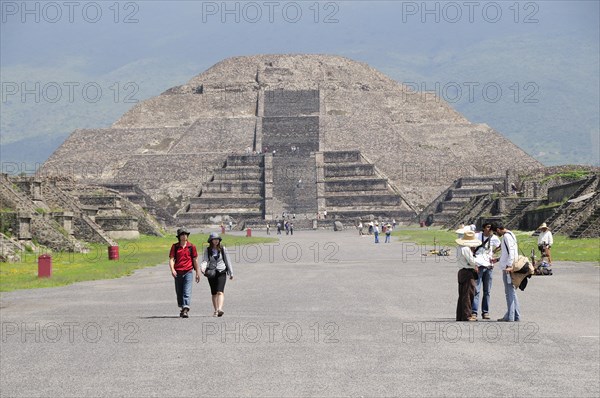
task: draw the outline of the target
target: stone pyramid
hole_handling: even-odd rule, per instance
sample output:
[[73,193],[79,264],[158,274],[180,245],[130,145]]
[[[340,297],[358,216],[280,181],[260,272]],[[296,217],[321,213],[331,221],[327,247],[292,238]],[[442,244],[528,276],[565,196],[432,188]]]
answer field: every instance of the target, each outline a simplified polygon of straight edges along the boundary
[[[459,177],[504,174],[506,167],[518,170],[541,167],[540,163],[486,124],[472,124],[436,95],[415,92],[365,64],[339,56],[298,54],[245,56],[226,59],[182,85],[135,105],[108,129],[77,129],[43,165],[47,173],[69,173],[80,179],[96,183],[135,183],[173,213],[188,205],[193,198],[201,197],[231,156],[255,152],[273,154],[272,166],[313,167],[302,159],[317,159],[309,183],[315,185],[316,198],[305,206],[284,198],[289,189],[273,194],[274,206],[265,205],[266,191],[264,161],[260,162],[257,193],[263,202],[259,210],[265,217],[269,211],[277,212],[290,206],[307,212],[340,206],[340,214],[359,215],[344,198],[331,199],[335,195],[348,197],[339,186],[345,185],[356,191],[355,198],[394,193],[402,198],[396,205],[412,212],[426,205]],[[345,153],[355,160],[345,166],[346,181],[328,185],[327,159],[344,157]],[[373,177],[386,181],[384,187],[374,184],[353,188],[353,171],[361,164],[371,164]],[[238,192],[243,182],[219,188],[221,193]],[[497,161],[481,162],[486,156],[486,149]],[[372,206],[363,211],[374,213]],[[284,158],[295,162],[280,163]]]

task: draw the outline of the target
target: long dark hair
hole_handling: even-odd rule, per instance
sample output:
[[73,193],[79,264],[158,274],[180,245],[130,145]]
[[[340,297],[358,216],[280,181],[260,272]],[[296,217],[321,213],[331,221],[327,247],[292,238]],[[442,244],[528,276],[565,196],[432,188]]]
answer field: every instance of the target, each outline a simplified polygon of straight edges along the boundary
[[211,249],[216,248],[218,252],[222,252],[223,247],[222,249],[221,241],[219,238],[218,243],[215,248],[214,246],[213,248],[212,242],[214,239],[210,241],[208,248]]

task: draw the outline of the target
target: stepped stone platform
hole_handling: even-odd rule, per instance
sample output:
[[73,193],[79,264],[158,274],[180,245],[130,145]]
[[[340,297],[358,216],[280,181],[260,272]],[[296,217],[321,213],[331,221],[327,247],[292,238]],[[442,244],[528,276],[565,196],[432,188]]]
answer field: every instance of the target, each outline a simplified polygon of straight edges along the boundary
[[[453,182],[450,186],[422,211],[419,216],[419,220],[426,221],[429,226],[434,223],[444,225],[450,228],[456,227],[460,224],[474,223],[486,209],[489,209],[490,201],[484,201],[484,197],[495,192],[502,192],[506,184],[506,178],[498,176],[479,176],[477,177],[462,177]],[[477,211],[471,210],[477,206]]]
[[[33,242],[55,251],[85,252],[89,251],[87,243],[91,242],[111,246],[118,246],[116,239],[137,239],[140,233],[162,235],[159,223],[140,206],[131,202],[117,191],[101,186],[84,185],[68,177],[50,177],[44,176],[22,177],[11,177],[3,173],[0,177],[0,201],[4,207],[0,219],[0,232],[12,231],[12,238],[17,242],[33,247]],[[138,196],[144,198],[143,193],[137,192]]]
[[[488,179],[487,183],[492,183],[495,192],[480,193],[484,190],[480,185],[485,179],[475,180],[471,178],[458,180],[436,199],[420,216],[423,217],[429,211],[430,221],[443,224],[450,229],[457,229],[460,224],[473,223],[480,227],[483,221],[501,221],[508,229],[534,230],[534,235],[538,235],[537,227],[544,222],[550,227],[553,233],[566,235],[572,238],[585,237],[600,237],[600,228],[597,224],[600,217],[600,172],[588,172],[586,177],[578,180],[554,185],[543,191],[547,193],[545,197],[524,197],[523,194],[530,191],[511,193],[499,188],[500,180]],[[508,173],[504,185],[506,190],[510,177]],[[439,209],[435,214],[430,213],[433,208]]]

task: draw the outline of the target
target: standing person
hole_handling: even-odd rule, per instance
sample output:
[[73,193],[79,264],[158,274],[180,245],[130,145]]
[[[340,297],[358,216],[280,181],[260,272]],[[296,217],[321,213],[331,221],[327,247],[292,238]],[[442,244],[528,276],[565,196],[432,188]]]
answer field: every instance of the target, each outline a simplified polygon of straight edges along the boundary
[[281,235],[281,222],[278,221],[276,225],[277,231],[277,235]]
[[289,225],[290,235],[293,235],[294,230],[294,226],[293,223],[290,223]]
[[286,233],[286,235],[289,235],[289,223],[286,219],[284,226]]
[[179,241],[171,246],[169,257],[169,264],[171,272],[175,282],[175,287],[177,298],[177,302],[180,309],[180,317],[185,318],[189,317],[188,313],[190,309],[192,285],[192,268],[195,272],[195,279],[197,284],[200,278],[197,259],[198,255],[196,247],[187,240],[191,232],[182,227],[178,229],[176,234]]
[[362,221],[359,221],[359,223],[357,227],[358,229],[359,236],[362,236],[363,234],[363,226]]
[[455,240],[457,244],[457,263],[459,268],[458,275],[458,291],[459,295],[457,304],[456,315],[456,321],[476,321],[477,317],[472,317],[472,306],[475,289],[475,282],[477,278],[477,265],[475,261],[474,252],[482,242],[476,238],[475,233],[469,230],[464,232],[463,237]]
[[375,243],[379,243],[379,224],[380,223],[376,222],[375,223],[373,230],[375,241]]
[[518,257],[518,245],[515,235],[500,223],[492,225],[492,229],[497,236],[502,237],[501,251],[501,256],[498,262],[499,267],[502,273],[502,277],[504,285],[507,307],[507,311],[503,317],[497,321],[509,321],[507,322],[519,321],[521,316],[520,309],[515,287],[513,286],[510,272],[512,271],[512,264]]
[[550,264],[552,263],[550,250],[553,243],[553,236],[546,223],[545,222],[537,228],[542,231],[541,232],[538,237],[538,247],[543,258],[545,255],[548,259],[548,263]]
[[210,286],[214,311],[213,316],[218,317],[223,316],[224,292],[227,276],[233,280],[233,269],[226,249],[221,244],[222,239],[217,233],[212,232],[207,241],[209,245],[204,252],[201,267],[201,271],[207,278]]
[[391,236],[392,228],[391,224],[387,224],[385,232],[385,243],[390,243],[391,239],[390,240]]
[[270,235],[270,226],[268,222],[266,225],[266,234],[269,235]]
[[482,314],[482,319],[490,319],[489,312],[490,293],[492,285],[493,264],[497,261],[493,257],[494,252],[500,249],[500,241],[498,237],[494,235],[491,229],[493,224],[486,222],[482,226],[482,232],[477,233],[476,236],[482,243],[475,252],[475,261],[478,267],[478,275],[472,309],[472,315],[477,318],[479,306],[481,289],[483,283]]

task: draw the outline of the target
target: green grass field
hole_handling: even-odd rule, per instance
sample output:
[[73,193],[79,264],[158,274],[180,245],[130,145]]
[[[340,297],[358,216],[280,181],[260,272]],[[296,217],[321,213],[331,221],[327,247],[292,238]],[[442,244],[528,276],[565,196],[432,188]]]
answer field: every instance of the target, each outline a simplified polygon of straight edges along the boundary
[[[22,289],[62,286],[81,281],[117,278],[131,274],[134,270],[167,262],[169,248],[176,240],[172,237],[161,238],[143,235],[139,240],[119,240],[119,260],[113,261],[108,260],[108,250],[106,245],[92,245],[88,254],[72,253],[52,253],[52,278],[37,278],[37,253],[23,253],[21,262],[14,263],[0,263],[0,292]],[[600,239],[573,239],[560,235],[555,235],[552,256],[554,261],[572,261],[595,262],[600,266]],[[413,228],[396,230],[392,234],[402,242],[412,242],[423,245],[450,248],[455,247],[456,233],[439,229]],[[277,239],[268,238],[224,236],[224,243],[231,248],[238,245],[273,242]],[[515,231],[520,248],[527,256],[534,248],[537,256],[537,237],[530,236],[530,232]],[[190,241],[198,246],[206,242],[207,235],[192,235]],[[165,269],[166,276],[169,271]]]
[[[143,236],[137,240],[119,240],[119,260],[108,260],[108,248],[104,245],[92,245],[89,254],[64,252],[52,253],[52,278],[37,278],[37,271],[38,253],[23,253],[21,261],[16,263],[0,263],[0,292],[36,288],[61,286],[82,281],[116,278],[131,274],[134,270],[167,262],[171,244],[176,242],[175,237],[165,237]],[[238,245],[271,242],[277,241],[272,238],[245,237],[224,235],[223,242],[226,246],[231,248]],[[205,246],[208,235],[190,235],[190,241],[200,249],[201,244]],[[165,275],[169,275],[168,267],[165,265]]]
[[[554,243],[552,249],[552,261],[568,261],[595,262],[600,266],[600,238],[572,239],[562,235],[554,235]],[[436,248],[444,247],[451,248],[456,246],[455,240],[457,235],[454,232],[432,228],[413,228],[409,229],[398,229],[391,234],[396,237],[402,242],[412,242],[433,247],[435,242]],[[529,256],[533,248],[536,252],[536,257],[539,257],[539,252],[537,248],[537,237],[531,236],[531,232],[514,231],[518,242],[519,248],[525,255]]]

